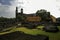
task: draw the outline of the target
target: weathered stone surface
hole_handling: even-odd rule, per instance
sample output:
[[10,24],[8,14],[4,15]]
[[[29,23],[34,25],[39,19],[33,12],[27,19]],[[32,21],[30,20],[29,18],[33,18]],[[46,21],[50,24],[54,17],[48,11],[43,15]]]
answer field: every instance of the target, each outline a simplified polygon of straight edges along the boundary
[[49,40],[49,37],[44,35],[32,35],[26,34],[22,32],[15,32],[8,34],[4,35],[0,35],[0,40]]

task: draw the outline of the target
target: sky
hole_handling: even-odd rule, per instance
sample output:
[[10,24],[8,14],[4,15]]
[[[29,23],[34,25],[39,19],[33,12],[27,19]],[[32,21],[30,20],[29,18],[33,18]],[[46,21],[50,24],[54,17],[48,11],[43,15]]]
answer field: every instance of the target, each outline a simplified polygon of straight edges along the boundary
[[59,17],[60,17],[60,0],[0,0],[0,16],[11,18],[10,17],[12,18],[15,17],[15,11],[16,5],[19,9],[18,8],[19,12],[20,12],[21,7],[22,8],[24,9],[24,13],[28,14],[33,13],[34,13],[38,10],[44,9],[50,12],[51,14],[52,15],[56,17],[56,18]]

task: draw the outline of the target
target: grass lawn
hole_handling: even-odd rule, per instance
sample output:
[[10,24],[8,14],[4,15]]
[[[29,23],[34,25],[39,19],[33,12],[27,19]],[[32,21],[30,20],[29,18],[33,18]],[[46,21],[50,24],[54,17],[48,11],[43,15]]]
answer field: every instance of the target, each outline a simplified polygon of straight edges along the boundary
[[[5,32],[1,32],[0,35],[2,35],[13,32],[17,31],[21,31],[27,34],[36,35],[40,34],[41,35],[45,35],[49,36],[49,40],[60,40],[60,32],[54,33],[53,33],[42,31],[42,27],[44,26],[38,26],[37,29],[29,29],[22,27],[18,28],[14,27],[12,27],[10,31]],[[57,27],[60,29],[60,26]],[[40,28],[40,29],[39,30],[39,28]],[[5,28],[5,30],[6,30],[6,29]],[[7,30],[8,30],[8,29],[7,28]]]

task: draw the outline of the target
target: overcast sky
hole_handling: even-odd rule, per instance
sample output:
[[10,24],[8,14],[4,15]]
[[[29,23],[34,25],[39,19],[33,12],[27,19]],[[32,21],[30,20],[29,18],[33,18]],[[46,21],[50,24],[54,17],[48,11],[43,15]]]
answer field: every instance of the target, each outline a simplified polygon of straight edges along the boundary
[[[0,16],[4,16],[4,17],[15,17],[15,8],[17,6],[19,7],[19,10],[22,6],[24,10],[24,13],[30,14],[29,13],[35,13],[37,10],[44,9],[48,11],[51,12],[52,15],[56,17],[60,17],[60,0],[0,0]],[[20,10],[19,11],[20,11]]]

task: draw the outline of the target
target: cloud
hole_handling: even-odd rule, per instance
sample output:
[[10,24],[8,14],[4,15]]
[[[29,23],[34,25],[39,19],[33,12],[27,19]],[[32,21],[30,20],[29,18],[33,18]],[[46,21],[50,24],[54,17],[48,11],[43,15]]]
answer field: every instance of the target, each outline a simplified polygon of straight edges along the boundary
[[12,0],[0,0],[0,3],[3,5],[11,5],[10,1],[14,1]]
[[55,6],[59,5],[58,6],[60,7],[60,2],[57,3],[56,0],[23,0],[24,2],[23,6],[24,8],[24,12],[29,13],[35,13],[37,10],[44,9],[50,12],[51,14],[52,15],[56,17],[60,17],[60,11],[57,9],[60,9],[60,8],[59,8]]
[[8,1],[10,2],[8,3],[12,5],[5,4],[5,5],[1,3],[0,4],[0,16],[11,18],[9,17],[15,17],[15,8],[17,4],[17,1],[15,0],[11,0],[13,1]]
[[[47,9],[45,10],[52,12],[50,13],[56,17],[59,17],[60,15],[59,16],[60,12],[60,5],[59,4],[60,2],[56,3],[56,1],[54,0],[23,0],[24,4],[23,3],[22,7],[23,5],[24,13],[33,13],[37,11],[38,10],[43,9]],[[23,1],[21,0],[17,0],[19,1],[15,0],[11,0],[7,1],[8,0],[3,0],[3,2],[1,2],[1,0],[0,1],[0,16],[9,17],[15,17],[15,7],[18,6],[20,7],[19,10],[20,11],[21,6],[20,5],[22,4],[19,4],[17,3]],[[59,8],[56,7],[57,4]],[[7,3],[6,4],[6,2],[7,2]],[[58,9],[59,9],[59,10],[58,11]]]

